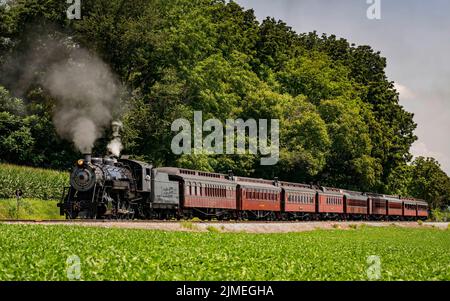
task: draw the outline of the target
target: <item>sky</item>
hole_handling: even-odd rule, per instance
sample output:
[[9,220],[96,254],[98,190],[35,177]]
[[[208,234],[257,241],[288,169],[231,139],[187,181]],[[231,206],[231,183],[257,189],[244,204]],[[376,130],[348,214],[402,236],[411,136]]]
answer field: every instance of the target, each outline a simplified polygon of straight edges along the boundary
[[[440,162],[444,171],[450,176],[450,11],[450,1],[446,0],[287,0],[234,0],[246,9],[253,9],[260,22],[268,16],[283,20],[298,33],[314,31],[320,33],[334,34],[358,45],[369,45],[387,58],[387,74],[390,80],[395,82],[400,95],[400,103],[406,110],[415,114],[414,120],[418,125],[416,134],[419,138],[411,149],[412,155],[434,157]],[[376,1],[380,3],[380,19],[369,19],[366,12]]]

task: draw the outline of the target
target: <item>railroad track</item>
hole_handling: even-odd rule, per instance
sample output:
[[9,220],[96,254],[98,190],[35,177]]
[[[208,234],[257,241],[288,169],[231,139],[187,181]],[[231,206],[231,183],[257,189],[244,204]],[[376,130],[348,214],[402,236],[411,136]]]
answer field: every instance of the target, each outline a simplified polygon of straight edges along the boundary
[[[121,223],[125,222],[130,223],[145,223],[154,222],[173,223],[177,223],[182,221],[173,220],[167,221],[169,220],[110,220],[104,219],[106,220],[87,219],[65,220],[33,220],[11,219],[0,219],[0,224],[1,222],[10,223],[58,223],[64,224],[69,223]],[[192,221],[193,223],[198,221]]]

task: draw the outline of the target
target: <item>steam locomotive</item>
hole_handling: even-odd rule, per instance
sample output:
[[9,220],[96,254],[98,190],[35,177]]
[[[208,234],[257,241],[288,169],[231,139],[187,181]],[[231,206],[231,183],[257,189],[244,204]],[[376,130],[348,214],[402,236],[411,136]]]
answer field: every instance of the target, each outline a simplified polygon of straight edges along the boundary
[[171,167],[154,168],[151,164],[130,159],[124,156],[119,159],[113,157],[93,158],[86,154],[84,159],[78,160],[70,178],[70,186],[64,188],[63,196],[59,205],[61,215],[65,215],[67,219],[83,218],[88,219],[176,219],[197,217],[201,219],[236,220],[367,220],[409,220],[428,219],[428,205],[426,201],[398,196],[359,192],[333,188],[271,180],[240,177],[231,174],[212,173]]

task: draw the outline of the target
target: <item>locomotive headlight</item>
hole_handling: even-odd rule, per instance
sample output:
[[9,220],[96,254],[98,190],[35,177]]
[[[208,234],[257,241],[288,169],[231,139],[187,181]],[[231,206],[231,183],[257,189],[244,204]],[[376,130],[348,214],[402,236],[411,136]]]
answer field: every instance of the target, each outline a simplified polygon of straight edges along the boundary
[[80,167],[84,165],[84,160],[81,159],[77,161],[77,165]]

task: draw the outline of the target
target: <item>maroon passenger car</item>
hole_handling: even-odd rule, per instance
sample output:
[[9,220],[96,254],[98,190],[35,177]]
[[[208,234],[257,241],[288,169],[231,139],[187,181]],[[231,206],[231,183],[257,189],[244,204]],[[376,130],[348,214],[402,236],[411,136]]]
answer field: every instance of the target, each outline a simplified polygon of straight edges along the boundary
[[181,204],[183,208],[196,208],[207,215],[215,213],[221,209],[236,210],[237,208],[236,196],[237,188],[237,184],[232,181],[228,180],[224,174],[204,172],[177,168],[163,168],[159,170],[168,173],[170,178],[179,182],[180,188],[180,192]]
[[428,216],[428,203],[422,200],[418,200],[416,201],[417,205],[417,217],[421,218],[422,219],[426,219]]
[[309,185],[294,183],[284,182],[280,182],[280,186],[281,186],[283,190],[282,195],[282,202],[283,212],[286,212],[288,214],[287,218],[294,218],[309,219],[316,211],[316,202],[317,190],[314,189]]
[[403,214],[403,201],[397,196],[389,196],[385,195],[384,198],[386,199],[387,203],[387,215],[391,217],[401,217]]
[[368,214],[369,210],[369,203],[368,196],[360,192],[347,191],[343,190],[342,192],[344,195],[344,212],[349,216],[365,216]]
[[374,217],[378,219],[380,219],[387,215],[387,202],[384,196],[376,194],[369,194],[369,214]]
[[409,198],[404,198],[402,199],[403,203],[403,216],[407,218],[417,217],[417,203],[415,199]]
[[238,210],[243,211],[245,216],[251,213],[251,217],[275,216],[271,213],[277,213],[281,212],[281,188],[274,185],[273,181],[236,177],[235,180],[238,187],[237,204],[238,202]]
[[317,206],[317,213],[329,215],[327,214],[344,214],[344,197],[339,189],[322,187],[322,191],[318,191]]

